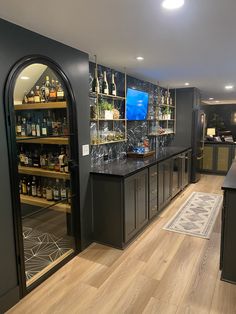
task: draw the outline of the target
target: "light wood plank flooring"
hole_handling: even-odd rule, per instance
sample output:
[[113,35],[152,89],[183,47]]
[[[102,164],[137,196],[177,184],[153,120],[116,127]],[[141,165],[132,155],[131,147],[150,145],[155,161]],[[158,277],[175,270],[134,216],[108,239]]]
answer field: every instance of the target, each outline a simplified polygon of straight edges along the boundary
[[220,281],[219,264],[220,240],[220,215],[218,218],[211,236],[210,240],[202,239],[166,231],[161,228],[193,191],[221,193],[221,187],[224,177],[203,175],[201,181],[195,185],[191,185],[172,202],[166,210],[161,213],[160,217],[151,224],[143,234],[124,251],[114,249],[97,244],[93,244],[85,251],[74,259],[26,297],[12,309],[8,312],[17,314],[38,313],[126,313],[191,314],[219,313],[230,314],[236,313],[236,286]]

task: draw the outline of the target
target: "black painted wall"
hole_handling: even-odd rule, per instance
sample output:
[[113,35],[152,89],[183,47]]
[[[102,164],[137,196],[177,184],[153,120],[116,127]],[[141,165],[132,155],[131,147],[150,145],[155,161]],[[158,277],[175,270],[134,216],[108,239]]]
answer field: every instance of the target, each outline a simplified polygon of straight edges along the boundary
[[79,168],[80,192],[81,222],[77,227],[81,229],[82,243],[82,248],[85,248],[91,241],[92,216],[90,200],[89,178],[90,164],[90,156],[82,157],[82,144],[89,144],[89,112],[88,89],[89,70],[88,67],[88,55],[77,50],[32,32],[0,19],[0,41],[1,45],[0,54],[0,97],[1,101],[0,112],[0,133],[1,137],[0,154],[1,158],[0,167],[0,202],[1,206],[0,211],[0,250],[1,254],[0,261],[0,313],[19,299],[17,272],[13,226],[13,217],[11,201],[10,188],[8,156],[5,119],[4,112],[4,87],[8,74],[12,67],[18,60],[27,55],[38,54],[51,58],[61,67],[68,78],[72,86],[76,102],[78,129],[80,163]]
[[216,127],[217,130],[226,131],[231,131],[234,138],[235,140],[236,138],[236,120],[234,120],[234,114],[236,114],[236,105],[234,104],[231,104],[227,105],[204,105],[200,108],[202,108],[206,114],[207,122],[207,127],[211,128],[212,127]]

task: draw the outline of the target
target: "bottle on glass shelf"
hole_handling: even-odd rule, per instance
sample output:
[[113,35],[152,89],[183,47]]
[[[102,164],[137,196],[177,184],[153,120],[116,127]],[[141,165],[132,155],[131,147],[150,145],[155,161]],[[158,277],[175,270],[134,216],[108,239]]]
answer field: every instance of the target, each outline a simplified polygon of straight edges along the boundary
[[42,154],[40,156],[40,167],[43,169],[47,169],[47,157],[46,153],[42,152]]
[[22,103],[25,104],[29,103],[28,102],[27,92],[26,94],[25,92]]
[[43,197],[42,190],[41,182],[39,181],[36,189],[37,195],[37,197],[42,198]]
[[61,200],[66,200],[67,198],[67,191],[66,187],[65,180],[63,180],[61,185],[60,188],[60,192]]
[[57,91],[56,96],[58,101],[61,101],[65,100],[65,94],[63,89],[60,83],[58,83],[57,87]]
[[17,136],[21,136],[21,116],[19,116],[17,117],[16,130],[16,134]]
[[173,106],[171,105],[173,105],[173,100],[170,92],[169,94],[169,105]]
[[34,118],[31,125],[31,133],[33,137],[36,136],[36,124]]
[[24,164],[25,162],[24,166],[28,167],[29,165],[29,153],[28,151],[25,153],[25,157]]
[[48,169],[54,171],[55,169],[54,170],[55,166],[55,161],[54,157],[52,153],[49,153],[48,156]]
[[38,117],[38,120],[36,124],[36,136],[39,137],[41,136],[41,131],[40,120]]
[[45,178],[42,184],[42,197],[46,199],[46,181]]
[[41,130],[42,136],[47,136],[48,134],[47,125],[47,121],[45,117],[44,116],[43,121],[41,126]]
[[53,190],[51,184],[51,183],[49,180],[46,188],[46,198],[48,201],[52,201],[53,199]]
[[31,167],[33,166],[32,155],[32,154],[30,151],[27,155],[28,161],[28,166]]
[[20,165],[23,166],[25,165],[25,154],[23,150],[23,146],[20,147],[19,159]]
[[40,89],[39,86],[36,86],[35,92],[34,95],[34,103],[40,103],[41,101],[40,93]]
[[106,71],[104,71],[102,85],[102,93],[106,95],[110,94],[109,93],[109,89],[107,80]]
[[97,93],[99,93],[100,89],[98,77],[97,72],[97,70],[95,70],[94,77],[92,83],[92,92]]
[[67,147],[66,152],[66,153],[64,157],[64,171],[65,173],[69,173],[69,164],[68,160],[69,152]]
[[117,96],[117,90],[115,80],[115,76],[113,72],[112,77],[111,89],[111,93],[113,96]]
[[54,201],[59,201],[60,199],[60,192],[59,179],[56,179],[56,181],[53,188],[53,197]]
[[37,196],[37,192],[36,179],[34,175],[31,183],[31,193],[33,197],[36,197]]
[[32,134],[32,122],[30,114],[28,114],[26,125],[26,134],[27,136],[31,136]]
[[54,165],[54,170],[58,172],[60,171],[59,155],[58,153],[57,153],[54,157],[55,164]]
[[32,191],[31,184],[30,180],[28,180],[27,185],[27,195],[32,196]]
[[68,135],[69,133],[67,119],[66,117],[63,118],[62,129],[62,134],[64,135]]
[[26,122],[26,118],[24,116],[22,119],[21,132],[21,136],[26,136],[27,128]]
[[61,149],[61,152],[58,158],[59,160],[59,166],[60,172],[65,172],[65,154],[63,146]]
[[52,121],[51,112],[49,109],[48,111],[47,120],[46,118],[47,122],[47,132],[50,137],[52,134]]
[[57,93],[55,83],[56,82],[52,79],[51,85],[50,88],[49,96],[49,100],[52,102],[56,101],[57,97]]
[[44,85],[45,95],[45,101],[47,102],[49,101],[50,91],[50,85],[49,76],[46,76],[46,80]]
[[22,194],[27,195],[27,184],[26,177],[24,177],[22,181]]
[[37,167],[38,169],[40,166],[40,158],[39,151],[37,150],[35,150],[33,155],[32,157],[32,161],[33,167]]
[[164,105],[165,101],[165,97],[164,92],[165,91],[161,90],[161,104]]
[[28,102],[30,103],[34,103],[34,98],[35,94],[33,90],[32,91],[31,89],[30,94],[28,98]]

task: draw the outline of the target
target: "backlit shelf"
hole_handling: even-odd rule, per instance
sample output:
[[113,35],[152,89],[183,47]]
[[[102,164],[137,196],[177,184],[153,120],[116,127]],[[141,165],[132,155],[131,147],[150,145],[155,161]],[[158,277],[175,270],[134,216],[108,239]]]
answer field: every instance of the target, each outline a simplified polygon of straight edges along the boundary
[[18,111],[21,110],[32,110],[49,109],[62,109],[67,108],[67,103],[65,102],[49,102],[47,103],[34,103],[28,104],[14,105],[14,109]]
[[18,172],[21,174],[32,175],[36,176],[53,178],[58,179],[70,180],[70,174],[61,172],[53,171],[45,169],[33,167],[30,167],[18,166]]
[[38,137],[40,138],[34,137],[17,137],[16,140],[19,143],[26,143],[43,144],[51,144],[64,145],[68,145],[69,143],[69,138],[67,137]]

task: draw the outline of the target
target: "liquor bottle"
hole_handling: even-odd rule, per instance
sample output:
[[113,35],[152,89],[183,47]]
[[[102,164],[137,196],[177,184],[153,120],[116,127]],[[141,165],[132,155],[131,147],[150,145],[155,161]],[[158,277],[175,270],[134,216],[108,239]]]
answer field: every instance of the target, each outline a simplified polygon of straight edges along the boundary
[[53,197],[54,201],[59,201],[60,199],[60,190],[59,183],[59,179],[56,179],[56,182],[53,188]]
[[42,196],[43,198],[41,183],[39,180],[37,187],[36,192],[37,190],[37,197],[41,198]]
[[171,105],[173,105],[173,100],[171,96],[171,93],[169,93],[169,105],[173,106]]
[[49,180],[46,188],[46,198],[48,201],[52,201],[53,199],[53,190],[51,186],[51,182]]
[[67,118],[65,117],[63,118],[62,129],[62,134],[64,135],[68,135],[69,133],[67,121]]
[[28,179],[27,186],[27,195],[32,196],[32,192],[30,179],[29,181]]
[[97,93],[100,91],[99,81],[98,78],[97,74],[97,70],[95,70],[94,77],[92,83],[92,92]]
[[40,91],[39,86],[36,86],[36,89],[34,95],[34,103],[40,103],[41,102]]
[[57,136],[59,135],[58,122],[57,123],[55,115],[53,112],[52,125],[52,134],[53,136]]
[[24,116],[22,119],[21,132],[21,136],[26,136],[27,128],[26,123],[26,119]]
[[27,157],[28,159],[28,166],[31,167],[33,166],[32,155],[32,154],[33,153],[29,152]]
[[59,155],[58,153],[57,153],[54,157],[55,164],[54,165],[54,170],[58,172],[60,171]]
[[37,135],[36,130],[36,124],[34,120],[33,119],[31,126],[31,132],[32,136],[36,136]]
[[65,100],[65,94],[63,89],[60,83],[57,85],[57,96],[56,96],[58,101],[62,101]]
[[55,163],[54,157],[52,153],[49,153],[48,156],[48,169],[54,171]]
[[47,160],[46,153],[43,152],[40,156],[40,167],[43,169],[47,169]]
[[32,134],[32,123],[31,118],[29,113],[27,117],[26,128],[26,134],[27,136],[31,136]]
[[19,156],[19,161],[21,166],[24,166],[25,164],[25,154],[23,150],[23,146],[21,146]]
[[67,198],[67,189],[66,188],[65,181],[64,179],[61,185],[60,190],[61,200],[66,200]]
[[44,116],[41,129],[42,133],[42,136],[47,136],[48,135],[47,126],[47,121],[45,117]]
[[28,98],[28,102],[30,103],[34,103],[34,97],[35,95],[33,89],[32,91],[31,89],[30,94]]
[[27,92],[26,94],[25,92],[22,103],[25,104],[29,103],[28,102]]
[[41,136],[41,129],[40,124],[40,120],[38,117],[38,122],[36,124],[36,136],[39,137]]
[[164,91],[162,89],[161,91],[161,104],[164,105],[165,101]]
[[26,177],[24,177],[22,181],[22,194],[27,195],[27,186]]
[[19,194],[22,194],[22,180],[19,180]]
[[42,186],[43,184],[42,191],[42,197],[46,199],[46,180],[44,179],[43,183]]
[[26,152],[25,155],[25,162],[24,166],[28,167],[29,165],[29,152]]
[[111,89],[111,93],[113,96],[117,96],[117,90],[115,82],[114,72],[112,75],[112,78]]
[[40,90],[40,94],[41,102],[44,103],[46,102],[46,90],[45,83],[43,83]]
[[102,93],[108,95],[109,93],[108,83],[107,80],[106,72],[105,70],[103,76],[102,89]]
[[17,120],[16,129],[16,134],[17,136],[21,136],[21,116],[18,116]]
[[49,76],[46,76],[45,89],[45,101],[48,102],[49,101],[50,91],[50,85]]
[[35,150],[32,158],[33,163],[33,167],[35,167],[39,168],[40,166],[40,156],[38,150]]
[[52,121],[51,112],[52,111],[48,110],[47,119],[46,118],[47,124],[47,132],[50,137],[53,133],[52,130]]
[[52,78],[52,82],[50,87],[49,96],[49,100],[53,102],[54,101],[56,101],[57,97],[57,93],[55,83],[55,82]]
[[64,172],[65,170],[65,154],[63,146],[61,149],[61,152],[59,156],[59,164],[60,172]]
[[69,173],[69,165],[68,158],[69,154],[68,149],[67,147],[66,152],[64,159],[64,171],[65,173]]
[[36,198],[37,194],[36,179],[34,175],[33,178],[31,185],[31,193],[34,198],[35,196]]

